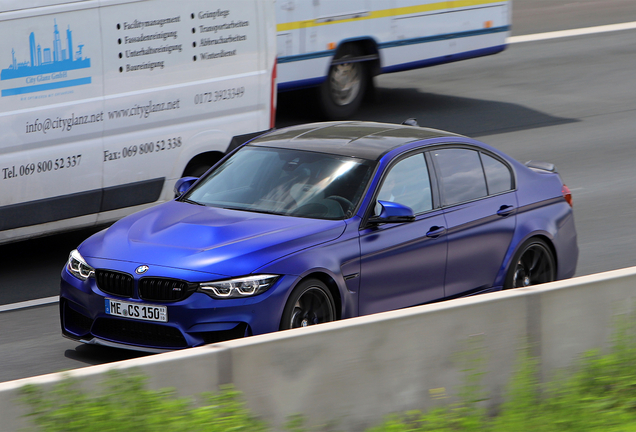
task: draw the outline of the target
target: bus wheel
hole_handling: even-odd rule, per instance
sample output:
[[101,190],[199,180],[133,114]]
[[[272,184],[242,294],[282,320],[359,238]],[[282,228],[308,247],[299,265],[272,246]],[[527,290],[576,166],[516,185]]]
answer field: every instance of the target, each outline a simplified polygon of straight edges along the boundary
[[343,47],[342,52],[338,54],[338,58],[333,61],[338,63],[331,65],[327,78],[319,88],[319,98],[321,111],[326,118],[335,120],[344,119],[355,113],[361,104],[366,89],[368,84],[367,82],[369,73],[364,62],[358,62],[340,63],[343,59],[360,57],[361,53],[358,47],[353,45]]

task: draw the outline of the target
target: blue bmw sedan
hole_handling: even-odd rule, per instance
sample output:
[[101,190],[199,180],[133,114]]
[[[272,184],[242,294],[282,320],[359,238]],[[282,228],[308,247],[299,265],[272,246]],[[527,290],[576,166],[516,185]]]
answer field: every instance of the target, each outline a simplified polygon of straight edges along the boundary
[[524,165],[486,144],[452,133],[413,126],[363,122],[333,122],[301,125],[273,131],[236,149],[200,178],[183,178],[176,183],[177,199],[131,215],[87,239],[70,256],[61,276],[60,313],[63,336],[80,342],[156,352],[189,347],[498,290],[534,285],[574,276],[578,255],[571,194],[551,164],[530,162]]

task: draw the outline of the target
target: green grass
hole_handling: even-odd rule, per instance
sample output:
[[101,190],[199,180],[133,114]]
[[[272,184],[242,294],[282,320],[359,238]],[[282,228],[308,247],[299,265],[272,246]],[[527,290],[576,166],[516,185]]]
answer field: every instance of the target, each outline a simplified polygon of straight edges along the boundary
[[136,374],[110,371],[101,392],[90,395],[80,389],[79,382],[73,379],[67,378],[55,386],[53,390],[46,392],[35,386],[27,386],[22,389],[23,400],[31,409],[30,416],[38,431],[55,432],[118,432],[122,431],[143,432],[167,431],[189,432],[264,431],[268,430],[265,423],[254,418],[244,406],[239,397],[239,393],[231,387],[226,387],[217,393],[205,393],[200,396],[200,405],[188,398],[178,398],[172,389],[156,391],[146,390],[146,377]]

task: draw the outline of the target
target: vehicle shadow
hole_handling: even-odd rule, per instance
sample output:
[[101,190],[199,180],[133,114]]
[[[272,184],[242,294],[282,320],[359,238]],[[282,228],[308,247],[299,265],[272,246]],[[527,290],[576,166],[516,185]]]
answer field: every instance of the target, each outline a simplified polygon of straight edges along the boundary
[[[553,116],[521,105],[504,102],[469,98],[422,92],[415,88],[388,88],[378,87],[363,102],[362,106],[352,119],[393,123],[400,123],[409,118],[415,118],[420,126],[445,130],[473,137],[503,133],[577,122],[580,120]],[[297,124],[321,120],[321,116],[313,104],[313,90],[299,91],[279,94],[278,112],[276,124],[278,128]]]
[[66,358],[90,365],[95,365],[142,357],[150,355],[152,354],[150,353],[107,347],[96,345],[79,344],[75,349],[69,349],[65,350],[64,355]]

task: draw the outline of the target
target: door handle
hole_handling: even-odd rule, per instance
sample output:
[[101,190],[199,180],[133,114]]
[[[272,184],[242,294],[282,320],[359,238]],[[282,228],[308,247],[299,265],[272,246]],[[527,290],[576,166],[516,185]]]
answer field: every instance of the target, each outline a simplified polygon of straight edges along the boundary
[[432,226],[426,234],[426,236],[432,238],[436,238],[442,235],[446,232],[446,228],[442,226]]
[[504,217],[509,215],[513,213],[515,211],[515,207],[511,205],[502,205],[496,213],[497,213],[497,215]]

